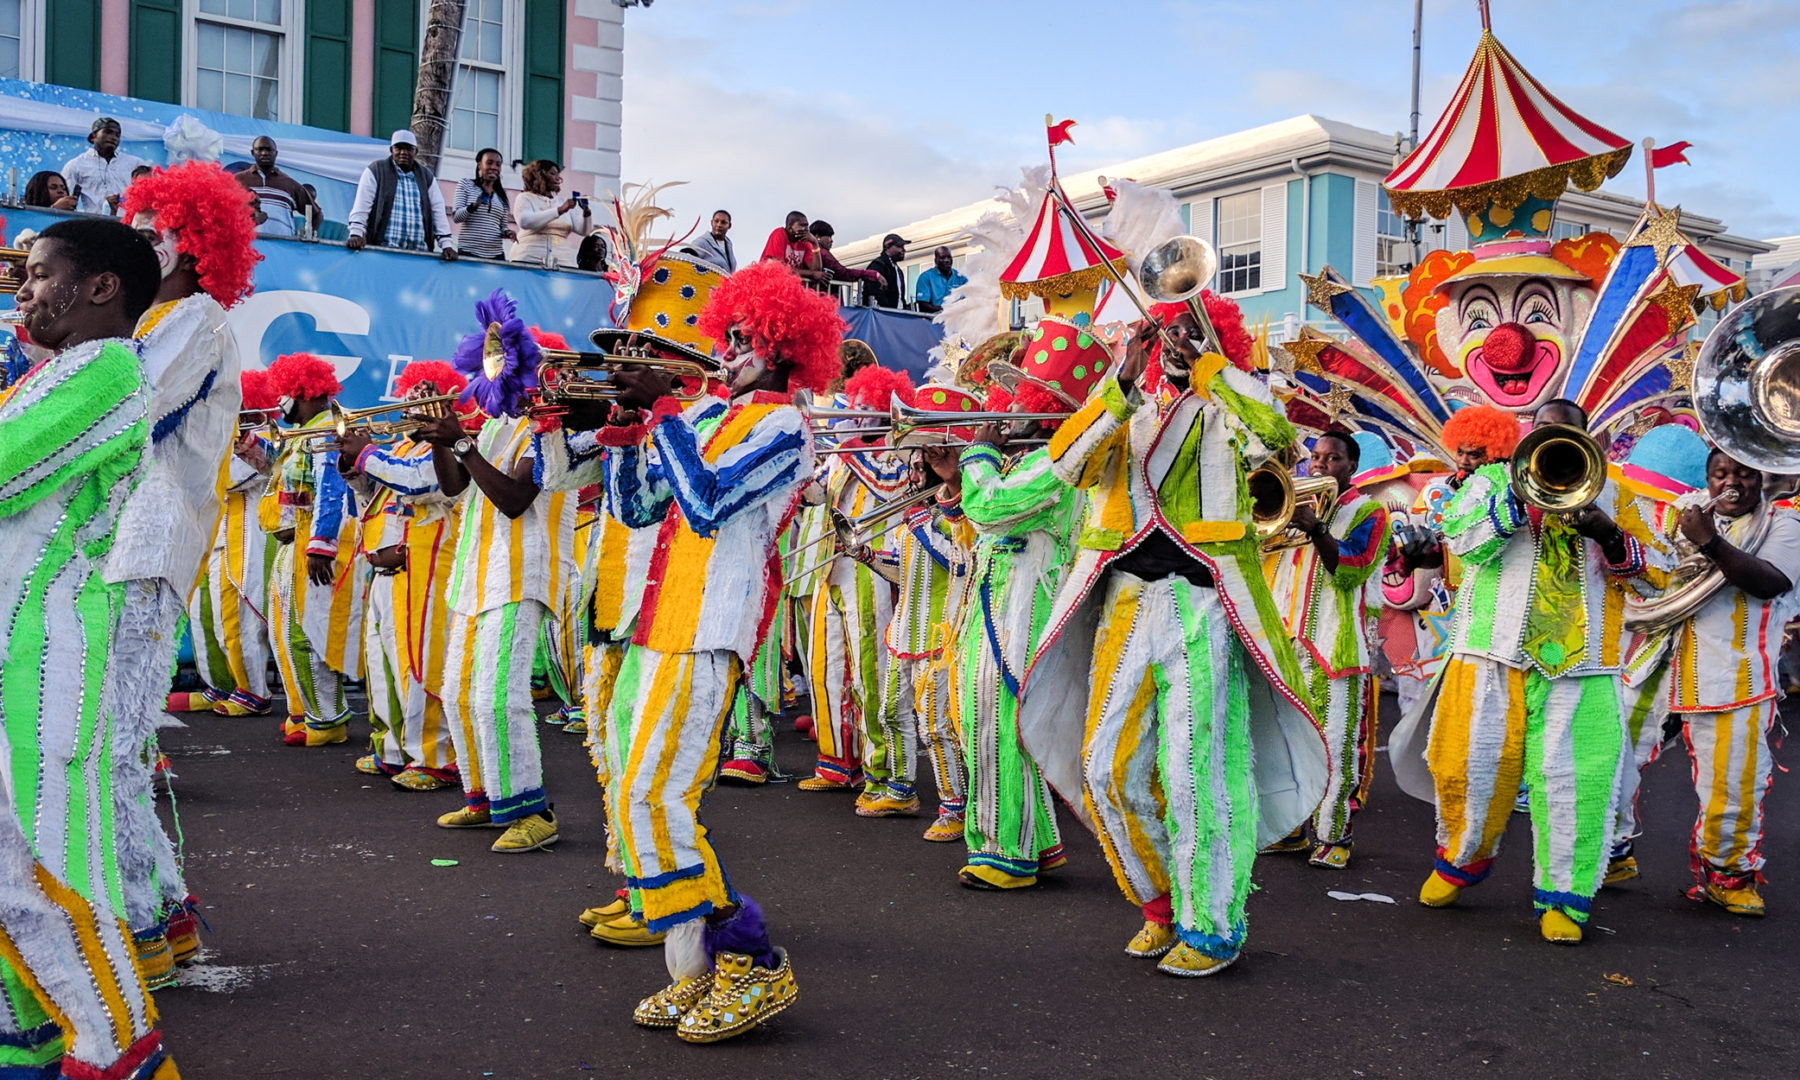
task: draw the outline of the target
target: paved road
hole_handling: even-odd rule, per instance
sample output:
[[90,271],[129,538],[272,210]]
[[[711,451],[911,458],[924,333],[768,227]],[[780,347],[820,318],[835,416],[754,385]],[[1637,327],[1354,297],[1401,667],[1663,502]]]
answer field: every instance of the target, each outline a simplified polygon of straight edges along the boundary
[[[798,793],[792,785],[717,790],[706,814],[733,880],[765,906],[776,940],[793,953],[801,1000],[775,1023],[723,1046],[694,1047],[630,1024],[631,1005],[666,981],[659,950],[612,950],[587,940],[574,915],[608,895],[597,788],[578,738],[544,727],[547,775],[565,837],[553,853],[491,855],[492,832],[445,832],[431,822],[456,796],[406,793],[352,771],[355,745],[307,751],[280,746],[274,720],[200,717],[168,737],[191,878],[213,929],[193,985],[159,994],[168,1042],[190,1080],[276,1076],[320,1078],[505,1078],[585,1075],[799,1077],[1328,1077],[1796,1075],[1800,1062],[1792,1002],[1800,939],[1795,780],[1781,775],[1769,804],[1770,918],[1744,921],[1681,897],[1693,803],[1685,754],[1671,753],[1647,777],[1643,879],[1602,895],[1588,943],[1569,950],[1541,942],[1531,914],[1526,820],[1520,815],[1493,877],[1454,910],[1424,910],[1413,899],[1431,860],[1432,814],[1382,778],[1359,826],[1356,862],[1343,874],[1310,868],[1296,856],[1258,860],[1247,955],[1231,970],[1205,981],[1172,979],[1120,951],[1138,924],[1089,836],[1074,827],[1067,871],[1019,894],[976,893],[956,885],[960,847],[922,843],[923,820],[858,820],[847,796]],[[811,747],[788,733],[778,746],[783,769],[805,769]],[[1330,900],[1332,889],[1391,895],[1398,904]]]

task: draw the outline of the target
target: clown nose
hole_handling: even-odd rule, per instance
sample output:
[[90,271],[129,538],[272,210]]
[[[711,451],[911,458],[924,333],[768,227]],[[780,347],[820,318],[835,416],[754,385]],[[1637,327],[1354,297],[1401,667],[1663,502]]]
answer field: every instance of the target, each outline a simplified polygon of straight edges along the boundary
[[1510,374],[1522,374],[1526,372],[1532,359],[1532,349],[1535,339],[1530,329],[1524,325],[1516,322],[1506,322],[1492,328],[1483,342],[1482,349],[1483,358],[1488,366],[1497,373]]

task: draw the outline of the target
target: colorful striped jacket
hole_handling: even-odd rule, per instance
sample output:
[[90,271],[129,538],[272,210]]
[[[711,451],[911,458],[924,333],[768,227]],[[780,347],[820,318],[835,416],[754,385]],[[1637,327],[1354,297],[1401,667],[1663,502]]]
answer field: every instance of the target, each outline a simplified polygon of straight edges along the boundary
[[1325,571],[1316,549],[1310,542],[1266,556],[1263,570],[1282,621],[1295,643],[1331,678],[1369,672],[1375,623],[1370,607],[1380,608],[1380,573],[1389,540],[1389,518],[1383,505],[1353,486],[1339,498],[1327,526],[1338,543],[1339,561],[1335,571]]
[[[508,519],[473,481],[460,496],[456,553],[449,584],[449,600],[452,612],[469,618],[513,603],[538,602],[552,614],[560,610],[566,578],[571,569],[576,499],[569,492],[542,490],[520,517]],[[520,460],[530,455],[533,445],[531,420],[523,417],[493,417],[483,427],[477,441],[480,455],[502,473],[510,475]]]

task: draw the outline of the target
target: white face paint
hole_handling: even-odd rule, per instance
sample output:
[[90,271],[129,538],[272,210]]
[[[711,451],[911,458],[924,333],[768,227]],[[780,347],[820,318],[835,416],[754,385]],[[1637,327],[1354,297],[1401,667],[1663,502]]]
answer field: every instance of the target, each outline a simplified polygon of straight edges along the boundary
[[178,236],[175,230],[162,231],[156,228],[156,211],[142,211],[133,218],[132,227],[151,240],[158,260],[161,277],[165,280],[175,269],[178,259]]
[[297,402],[292,396],[285,395],[278,398],[277,405],[284,420],[293,423],[293,412]]
[[728,344],[721,361],[721,367],[726,383],[734,394],[756,383],[769,369],[769,362],[757,352],[752,342],[739,326],[733,325],[728,332]]

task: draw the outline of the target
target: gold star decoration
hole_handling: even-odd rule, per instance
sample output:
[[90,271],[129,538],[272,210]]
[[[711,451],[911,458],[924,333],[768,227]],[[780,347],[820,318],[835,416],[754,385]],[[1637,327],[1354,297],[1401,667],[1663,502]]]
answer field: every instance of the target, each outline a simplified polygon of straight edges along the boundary
[[1296,370],[1323,376],[1324,371],[1318,359],[1319,353],[1335,344],[1332,339],[1310,327],[1302,326],[1300,336],[1283,346],[1293,361]]
[[1670,210],[1651,215],[1643,229],[1627,241],[1626,247],[1652,247],[1656,250],[1659,266],[1665,264],[1672,249],[1686,246],[1689,242],[1678,226],[1681,210],[1678,206]]
[[1646,302],[1663,309],[1668,319],[1668,332],[1673,333],[1693,320],[1693,303],[1701,288],[1700,284],[1678,285],[1672,277],[1666,277],[1660,287],[1646,296]]
[[1353,397],[1350,391],[1341,384],[1333,384],[1332,388],[1324,397],[1323,401],[1328,418],[1335,419],[1349,413],[1352,407]]
[[1669,359],[1666,363],[1670,376],[1670,392],[1686,392],[1691,390],[1691,381],[1701,343],[1690,340],[1679,353]]
[[1305,284],[1308,304],[1319,309],[1327,314],[1331,314],[1331,297],[1352,292],[1352,287],[1338,280],[1332,280],[1329,276],[1329,268],[1323,268],[1317,275],[1308,275],[1302,272],[1298,275]]

